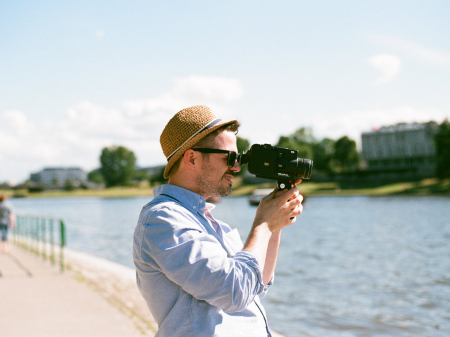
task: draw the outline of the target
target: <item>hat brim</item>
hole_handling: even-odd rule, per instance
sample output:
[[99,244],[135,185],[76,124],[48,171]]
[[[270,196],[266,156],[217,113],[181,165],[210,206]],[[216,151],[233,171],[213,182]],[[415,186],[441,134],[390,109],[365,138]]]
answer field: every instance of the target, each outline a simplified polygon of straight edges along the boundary
[[168,180],[170,170],[177,160],[183,156],[185,152],[193,146],[203,138],[209,134],[222,127],[226,125],[232,124],[237,122],[237,120],[230,120],[232,121],[222,122],[220,123],[211,128],[208,129],[200,133],[190,140],[185,144],[171,157],[166,166],[164,172],[164,178]]

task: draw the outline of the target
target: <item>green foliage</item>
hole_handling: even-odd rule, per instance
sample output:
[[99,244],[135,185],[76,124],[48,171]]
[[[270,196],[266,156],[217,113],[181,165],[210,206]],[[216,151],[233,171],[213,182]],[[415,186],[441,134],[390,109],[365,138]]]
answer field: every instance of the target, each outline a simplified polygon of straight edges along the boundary
[[313,150],[312,145],[315,141],[312,132],[312,128],[300,128],[289,136],[281,136],[276,146],[280,147],[293,149],[298,151],[298,157],[303,158],[313,159]]
[[281,136],[276,146],[298,150],[298,154],[300,158],[305,158],[313,160],[314,167],[313,171],[319,171],[330,174],[335,171],[342,172],[348,172],[357,168],[359,161],[359,155],[356,149],[356,142],[345,136],[336,141],[329,138],[325,138],[319,141],[314,136],[311,128],[300,128],[292,134],[288,136]]
[[[238,152],[242,154],[243,152],[247,151],[250,147],[250,143],[247,139],[237,136],[237,146]],[[239,176],[244,175],[247,171],[247,165],[243,165],[245,166],[241,166],[241,171],[240,171],[235,175]]]
[[149,180],[149,184],[152,185],[159,184],[163,184],[167,182],[169,180],[164,178],[164,174],[165,166],[162,166],[161,168],[157,170],[155,174],[150,175]]
[[313,160],[314,170],[322,171],[328,173],[332,173],[332,169],[331,165],[332,159],[334,152],[335,141],[329,138],[325,138],[319,142],[312,143],[313,157],[312,155]]
[[133,180],[137,181],[141,181],[148,180],[150,178],[146,171],[140,170],[136,170],[133,177]]
[[135,172],[136,157],[132,151],[122,146],[112,146],[103,148],[100,158],[101,167],[100,169],[105,183],[107,187],[118,186],[124,186],[131,185]]
[[333,161],[336,165],[337,170],[343,172],[348,172],[356,169],[358,165],[359,161],[359,155],[357,151],[355,141],[351,140],[347,136],[343,136],[335,142],[334,147]]
[[75,187],[73,183],[70,179],[67,179],[65,182],[64,186],[64,190],[68,191],[72,191],[75,190]]
[[96,184],[100,184],[104,183],[104,180],[101,172],[101,168],[98,168],[93,170],[88,173],[88,180]]
[[237,136],[237,148],[239,153],[242,153],[246,151],[250,148],[250,144],[248,140],[244,138]]
[[450,178],[450,124],[448,120],[446,120],[439,126],[439,130],[435,137],[436,150],[437,164],[437,177],[440,179]]

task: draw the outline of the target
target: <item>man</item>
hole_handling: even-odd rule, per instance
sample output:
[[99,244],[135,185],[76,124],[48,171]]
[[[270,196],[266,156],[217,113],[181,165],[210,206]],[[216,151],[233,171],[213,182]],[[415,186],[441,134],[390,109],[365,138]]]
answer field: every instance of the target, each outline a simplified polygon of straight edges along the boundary
[[134,260],[137,271],[137,284],[159,326],[157,337],[208,337],[212,336],[231,337],[271,336],[264,309],[259,301],[266,293],[271,284],[276,263],[282,228],[295,222],[295,217],[302,212],[301,198],[296,187],[279,192],[275,190],[260,202],[251,231],[244,247],[237,232],[221,221],[214,219],[210,212],[215,206],[204,202],[209,197],[230,195],[233,175],[241,170],[237,159],[236,133],[239,126],[237,120],[225,121],[219,120],[207,106],[194,106],[180,111],[169,121],[160,137],[161,146],[168,162],[163,175],[169,182],[154,189],[154,199],[144,207],[141,212],[134,236]]
[[0,228],[2,243],[2,253],[9,253],[8,232],[9,227],[15,228],[16,220],[13,205],[8,201],[6,196],[2,194],[0,197]]

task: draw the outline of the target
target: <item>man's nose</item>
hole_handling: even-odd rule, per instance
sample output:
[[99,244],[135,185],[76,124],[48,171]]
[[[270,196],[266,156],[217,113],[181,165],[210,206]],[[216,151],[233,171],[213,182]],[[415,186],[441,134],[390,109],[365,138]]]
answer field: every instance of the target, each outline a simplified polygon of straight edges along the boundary
[[237,160],[236,159],[234,166],[229,169],[235,172],[239,172],[241,170],[241,166],[239,164]]

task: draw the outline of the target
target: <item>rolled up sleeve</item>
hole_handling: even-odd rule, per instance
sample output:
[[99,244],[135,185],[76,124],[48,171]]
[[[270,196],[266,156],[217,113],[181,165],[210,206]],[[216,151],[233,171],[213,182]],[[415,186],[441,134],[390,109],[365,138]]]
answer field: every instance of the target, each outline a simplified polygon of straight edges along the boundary
[[190,219],[188,214],[173,211],[165,206],[141,216],[142,238],[140,253],[141,262],[152,261],[166,277],[197,299],[202,300],[227,312],[238,312],[244,310],[254,299],[256,295],[264,295],[268,286],[263,285],[261,269],[257,257],[253,252],[244,250],[239,252],[234,257],[229,257],[215,236],[205,233],[200,226]]

